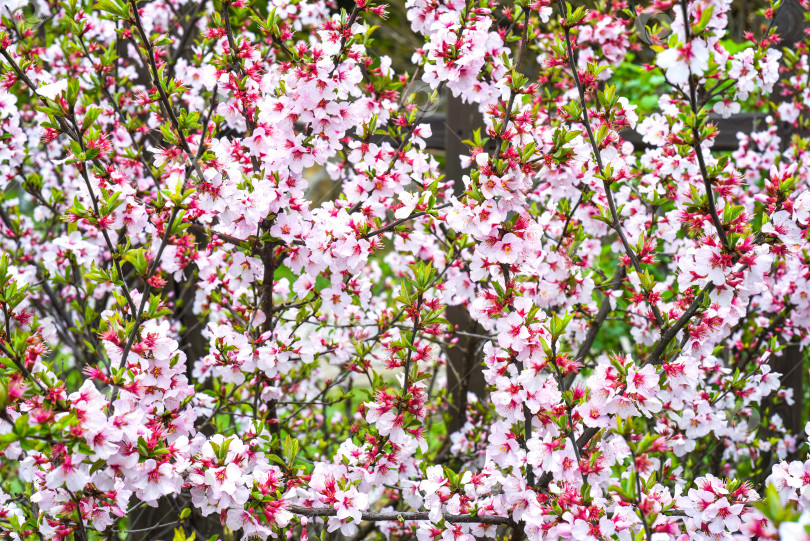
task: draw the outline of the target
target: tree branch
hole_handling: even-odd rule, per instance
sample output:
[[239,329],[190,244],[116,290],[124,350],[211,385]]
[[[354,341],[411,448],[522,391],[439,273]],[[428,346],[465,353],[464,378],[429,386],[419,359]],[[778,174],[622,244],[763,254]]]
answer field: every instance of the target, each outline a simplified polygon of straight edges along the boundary
[[[362,513],[362,520],[367,521],[428,521],[430,512],[425,511],[419,511],[415,512],[370,512]],[[452,523],[469,523],[480,524],[513,525],[515,524],[511,518],[505,517],[443,514],[442,518],[445,522]],[[312,508],[296,505],[290,505],[287,510],[299,516],[314,517],[330,517],[338,515],[336,509],[330,507]]]

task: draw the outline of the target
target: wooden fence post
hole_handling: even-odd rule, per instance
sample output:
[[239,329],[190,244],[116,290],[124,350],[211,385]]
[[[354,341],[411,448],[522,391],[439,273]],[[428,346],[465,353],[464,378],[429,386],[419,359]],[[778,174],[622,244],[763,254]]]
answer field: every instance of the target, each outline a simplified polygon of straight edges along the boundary
[[[781,373],[781,383],[784,388],[793,390],[793,405],[782,402],[773,407],[773,412],[778,413],[784,422],[785,427],[792,433],[799,435],[804,433],[804,409],[803,382],[806,375],[803,360],[803,352],[797,344],[790,344],[782,352],[780,357],[770,357],[770,365],[773,371]],[[797,0],[786,0],[775,15],[774,24],[781,38],[781,45],[792,48],[795,44],[805,36],[806,24],[805,15],[806,11]],[[784,150],[795,129],[790,125],[783,122],[780,131]],[[780,91],[781,82],[776,85],[771,98],[775,102],[783,101]]]
[[[449,394],[451,419],[448,425],[448,435],[462,428],[466,420],[467,395],[470,391],[482,399],[487,392],[480,357],[476,354],[480,340],[473,337],[458,335],[458,342],[446,350],[448,358],[447,373],[447,386]],[[464,190],[463,175],[469,174],[469,169],[464,169],[461,164],[461,156],[469,154],[469,149],[462,141],[471,139],[475,130],[484,127],[483,119],[475,104],[466,104],[447,91],[447,110],[444,128],[445,168],[446,179],[454,181],[454,194],[460,197]],[[449,306],[446,311],[446,317],[456,330],[476,334],[477,323],[472,320],[465,305]]]

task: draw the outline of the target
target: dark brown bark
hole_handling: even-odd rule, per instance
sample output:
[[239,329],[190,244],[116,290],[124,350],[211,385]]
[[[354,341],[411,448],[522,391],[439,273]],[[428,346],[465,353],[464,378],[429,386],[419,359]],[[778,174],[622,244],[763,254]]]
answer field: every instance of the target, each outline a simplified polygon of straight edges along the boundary
[[[459,339],[457,343],[446,350],[448,358],[447,377],[451,417],[448,427],[448,435],[458,430],[466,423],[467,395],[470,391],[480,398],[485,397],[486,389],[480,356],[476,355],[478,340],[468,336],[458,335]],[[464,169],[461,164],[461,156],[469,154],[469,149],[463,141],[472,139],[474,131],[484,126],[482,117],[475,104],[466,104],[448,92],[447,97],[447,112],[442,122],[446,160],[445,173],[447,179],[454,181],[454,191],[457,197],[464,193],[463,175],[469,174],[469,169]],[[464,305],[448,307],[445,313],[446,318],[453,326],[455,330],[475,334],[476,325]]]
[[[485,396],[486,388],[480,356],[476,355],[479,343],[478,339],[467,336],[459,336],[459,340],[454,346],[447,349],[448,360],[447,377],[447,386],[449,395],[451,420],[448,425],[448,433],[452,433],[460,429],[466,421],[466,413],[468,402],[467,394],[471,392],[480,397]],[[468,330],[473,333],[477,326],[463,305],[448,307],[445,313],[447,320],[454,324],[458,330]]]
[[803,381],[805,374],[802,351],[798,345],[790,345],[783,350],[781,357],[772,357],[770,363],[772,370],[781,374],[781,385],[785,390],[792,389],[794,404],[789,406],[784,400],[773,406],[772,412],[780,415],[787,430],[793,434],[800,434],[804,432],[803,413]]

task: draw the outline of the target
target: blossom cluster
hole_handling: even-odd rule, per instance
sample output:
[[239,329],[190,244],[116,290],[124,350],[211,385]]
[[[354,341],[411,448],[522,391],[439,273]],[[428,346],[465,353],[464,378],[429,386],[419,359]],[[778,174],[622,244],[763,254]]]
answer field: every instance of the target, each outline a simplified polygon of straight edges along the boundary
[[[479,539],[686,540],[810,538],[810,431],[801,423],[810,315],[810,39],[784,47],[779,35],[780,1],[766,6],[738,44],[729,39],[732,0],[664,1],[647,8],[618,0],[599,0],[587,9],[562,0],[509,1],[415,0],[390,4],[359,0],[347,12],[331,0],[81,0],[34,2],[11,0],[0,12],[0,536],[13,540],[192,537],[406,539],[460,541]],[[719,148],[725,118],[755,112],[757,121],[732,149]],[[666,37],[636,30],[654,8],[671,20]],[[637,74],[657,96],[655,108],[635,94],[627,73]],[[440,125],[445,138],[463,139],[463,155],[434,148]]]

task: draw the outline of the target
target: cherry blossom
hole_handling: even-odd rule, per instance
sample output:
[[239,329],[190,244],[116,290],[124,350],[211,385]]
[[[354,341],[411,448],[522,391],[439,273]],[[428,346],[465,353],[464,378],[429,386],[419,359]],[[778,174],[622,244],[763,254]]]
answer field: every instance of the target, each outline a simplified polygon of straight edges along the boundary
[[[810,511],[807,429],[796,428],[804,375],[801,350],[810,344],[810,161],[807,128],[808,40],[782,48],[777,3],[764,6],[732,46],[730,0],[692,0],[648,7],[603,0],[587,5],[545,0],[515,4],[417,0],[392,5],[360,0],[346,12],[331,0],[214,3],[174,0],[77,2],[6,2],[0,28],[0,464],[0,535],[5,539],[91,539],[135,533],[181,540],[208,530],[226,537],[308,539],[320,536],[455,541],[481,539],[575,540],[800,539]],[[634,22],[652,10],[667,10],[672,35],[649,44]],[[756,113],[757,125],[728,153],[721,119]],[[659,99],[651,104],[627,83],[628,72]],[[470,116],[471,133],[457,133],[459,109]]]

